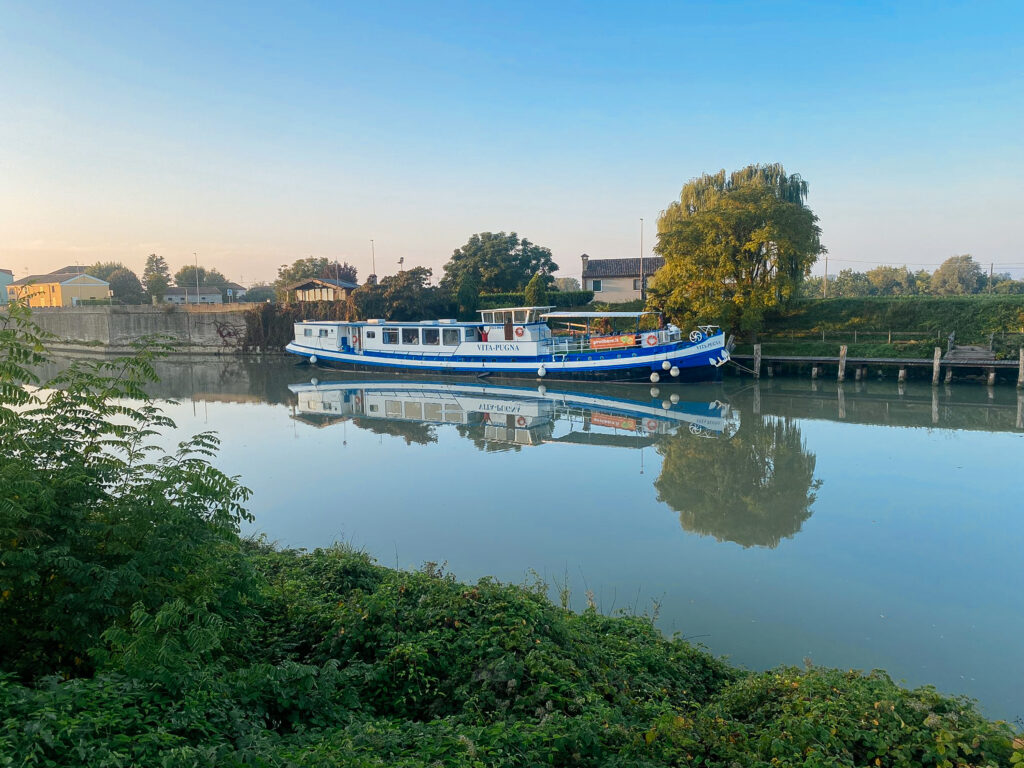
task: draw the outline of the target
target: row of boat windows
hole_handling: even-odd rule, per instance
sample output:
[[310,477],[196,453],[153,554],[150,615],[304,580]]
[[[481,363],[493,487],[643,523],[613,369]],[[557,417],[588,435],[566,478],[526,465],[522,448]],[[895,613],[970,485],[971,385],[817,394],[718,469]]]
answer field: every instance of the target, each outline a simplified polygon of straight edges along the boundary
[[[398,345],[398,344],[414,346],[422,345],[439,346],[458,346],[462,340],[462,331],[465,330],[465,341],[475,341],[477,337],[477,328],[447,328],[443,329],[433,328],[383,328],[382,333],[382,343],[386,345]],[[366,335],[367,339],[375,338],[376,331],[367,330]]]

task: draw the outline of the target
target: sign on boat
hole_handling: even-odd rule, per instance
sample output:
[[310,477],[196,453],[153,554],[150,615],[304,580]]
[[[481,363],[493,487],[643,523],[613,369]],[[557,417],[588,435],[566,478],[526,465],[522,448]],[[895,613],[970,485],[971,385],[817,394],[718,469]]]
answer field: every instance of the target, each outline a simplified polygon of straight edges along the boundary
[[[730,360],[722,330],[716,326],[700,326],[686,335],[672,323],[655,329],[641,330],[640,319],[652,312],[553,312],[550,306],[481,310],[480,322],[462,322],[450,319],[397,322],[381,319],[358,321],[305,321],[294,324],[294,339],[285,350],[312,363],[357,370],[485,375],[514,377],[658,382],[662,377],[685,381],[718,380],[721,366]],[[632,332],[592,333],[592,321],[604,323],[617,319],[633,319],[635,327]],[[567,324],[567,328],[554,331],[548,321]]]

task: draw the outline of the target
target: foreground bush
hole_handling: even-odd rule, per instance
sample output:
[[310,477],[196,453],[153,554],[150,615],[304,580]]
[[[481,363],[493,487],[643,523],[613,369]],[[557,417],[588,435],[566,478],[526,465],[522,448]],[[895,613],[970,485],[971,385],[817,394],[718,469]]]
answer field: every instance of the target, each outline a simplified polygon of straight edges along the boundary
[[551,604],[543,587],[508,586],[487,579],[463,585],[433,565],[414,573],[383,568],[364,555],[341,547],[301,553],[243,540],[237,535],[247,491],[207,463],[215,441],[204,435],[167,456],[147,446],[153,430],[168,425],[141,389],[154,376],[146,355],[123,361],[79,364],[37,392],[30,365],[42,361],[42,339],[23,310],[14,306],[0,323],[0,765],[35,766],[395,766],[936,765],[1006,765],[1012,758],[1011,730],[980,717],[969,702],[942,697],[929,688],[906,692],[883,675],[816,669],[745,674],[679,639],[666,639],[647,618],[576,614]]

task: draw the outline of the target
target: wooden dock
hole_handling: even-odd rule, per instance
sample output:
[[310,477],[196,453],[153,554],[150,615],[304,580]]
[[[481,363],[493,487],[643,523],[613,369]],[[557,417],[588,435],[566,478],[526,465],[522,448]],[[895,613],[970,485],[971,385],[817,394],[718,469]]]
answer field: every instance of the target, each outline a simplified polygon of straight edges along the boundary
[[837,381],[845,381],[848,367],[853,369],[855,379],[859,381],[867,377],[869,369],[896,370],[898,381],[905,382],[908,368],[930,368],[932,372],[932,385],[938,385],[943,376],[946,383],[952,381],[955,371],[980,371],[986,384],[993,385],[997,382],[997,371],[1017,371],[1016,384],[1018,388],[1024,387],[1024,348],[1019,349],[1019,360],[997,360],[986,349],[975,347],[958,347],[943,356],[941,347],[936,347],[932,358],[856,358],[846,356],[846,345],[840,347],[840,355],[836,357],[818,356],[762,355],[761,344],[756,344],[752,355],[732,355],[732,359],[751,372],[755,378],[760,378],[764,367],[769,377],[773,376],[777,367],[784,365],[810,366],[812,379],[820,378],[826,368],[835,368]]

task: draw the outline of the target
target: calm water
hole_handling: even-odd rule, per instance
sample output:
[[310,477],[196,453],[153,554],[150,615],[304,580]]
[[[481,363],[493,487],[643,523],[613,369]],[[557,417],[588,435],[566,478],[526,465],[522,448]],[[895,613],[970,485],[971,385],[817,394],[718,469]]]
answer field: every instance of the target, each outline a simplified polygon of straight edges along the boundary
[[1011,387],[907,385],[901,392],[894,381],[845,384],[779,378],[756,387],[735,378],[721,385],[614,386],[549,384],[543,394],[527,383],[482,386],[474,382],[360,378],[298,368],[288,361],[165,363],[156,395],[181,401],[167,408],[182,433],[216,429],[223,441],[219,465],[253,489],[251,529],[288,546],[313,548],[342,540],[367,550],[384,564],[408,567],[441,561],[463,581],[489,575],[511,582],[533,581],[533,572],[551,584],[569,583],[574,608],[585,606],[587,590],[603,612],[657,610],[659,624],[751,669],[803,662],[860,669],[883,668],[908,685],[933,684],[944,692],[976,697],[988,715],[1012,720],[1024,716],[1024,399]]

